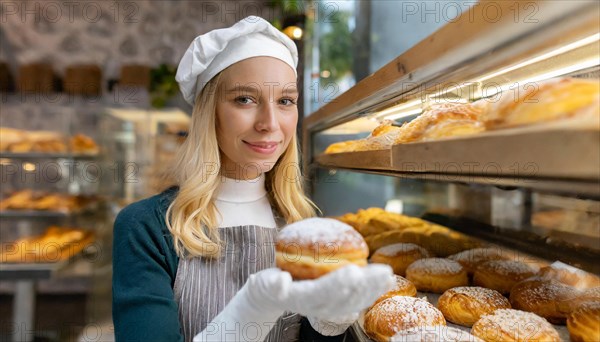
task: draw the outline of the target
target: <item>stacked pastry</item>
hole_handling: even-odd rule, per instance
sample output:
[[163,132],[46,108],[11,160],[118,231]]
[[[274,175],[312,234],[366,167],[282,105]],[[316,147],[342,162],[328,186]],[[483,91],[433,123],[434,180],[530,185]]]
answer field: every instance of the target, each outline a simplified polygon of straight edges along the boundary
[[[419,246],[432,255],[441,256],[446,256],[480,245],[476,241],[463,234],[453,231],[448,228],[414,217],[388,212],[379,208],[369,208],[365,210],[361,209],[356,213],[351,213],[335,218],[354,227],[365,239],[372,254],[380,248],[397,243],[407,243]],[[387,254],[401,253],[408,254],[413,253],[430,256],[417,251],[412,246],[408,245],[381,251],[376,258],[385,258]],[[397,274],[402,275],[402,271]]]
[[584,120],[590,125],[597,126],[600,115],[600,83],[596,80],[589,80],[570,78],[560,78],[526,86],[524,90],[515,95],[514,91],[506,91],[497,98],[480,100],[472,103],[451,103],[437,104],[425,109],[421,115],[400,127],[394,127],[391,122],[384,122],[365,139],[336,143],[329,146],[324,153],[350,152],[387,149],[396,144],[400,144],[435,140],[477,134],[490,130],[502,129],[566,119],[577,119]]
[[99,147],[93,139],[83,134],[77,134],[71,137],[66,137],[58,132],[48,131],[27,131],[4,127],[0,127],[0,134],[2,137],[0,144],[0,151],[4,152],[21,153],[65,153],[70,151],[76,153],[93,155],[99,153]]
[[49,226],[42,235],[22,238],[11,243],[2,246],[2,251],[0,255],[0,261],[4,263],[47,263],[67,260],[79,253],[86,247],[93,243],[94,239],[94,233],[80,228],[70,228],[54,226]]

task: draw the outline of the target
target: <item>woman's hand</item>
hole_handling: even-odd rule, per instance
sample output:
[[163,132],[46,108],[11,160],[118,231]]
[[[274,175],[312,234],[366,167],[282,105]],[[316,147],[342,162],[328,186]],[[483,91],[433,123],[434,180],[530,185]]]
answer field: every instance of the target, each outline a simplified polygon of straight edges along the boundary
[[[202,332],[195,337],[193,341],[205,341],[248,340],[248,336],[244,336],[250,326],[253,334],[252,339],[264,340],[278,318],[285,311],[290,311],[310,317],[340,317],[352,315],[368,307],[380,296],[393,287],[394,281],[392,269],[387,265],[374,264],[363,267],[352,265],[340,269],[314,280],[293,281],[290,273],[274,268],[266,269],[250,276],[246,283],[225,308]],[[259,336],[255,336],[257,329]]]

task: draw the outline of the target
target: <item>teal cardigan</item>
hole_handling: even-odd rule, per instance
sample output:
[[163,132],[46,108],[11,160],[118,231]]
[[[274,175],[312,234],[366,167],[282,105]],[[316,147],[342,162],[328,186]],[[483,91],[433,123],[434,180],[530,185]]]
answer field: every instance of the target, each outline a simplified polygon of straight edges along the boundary
[[171,234],[166,227],[165,218],[166,210],[177,192],[177,188],[171,188],[160,194],[129,205],[119,213],[114,223],[112,299],[112,308],[116,341],[183,341],[179,320],[178,309],[173,290],[179,260],[175,251]]

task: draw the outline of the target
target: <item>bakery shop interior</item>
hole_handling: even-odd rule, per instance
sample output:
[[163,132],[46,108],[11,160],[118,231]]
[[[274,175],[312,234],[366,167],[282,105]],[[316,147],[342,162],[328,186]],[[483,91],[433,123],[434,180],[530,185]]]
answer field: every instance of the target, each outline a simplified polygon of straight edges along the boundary
[[374,1],[309,0],[207,1],[69,1],[11,0],[0,2],[0,341],[349,341],[365,342],[452,341],[600,341],[600,2],[584,0]]

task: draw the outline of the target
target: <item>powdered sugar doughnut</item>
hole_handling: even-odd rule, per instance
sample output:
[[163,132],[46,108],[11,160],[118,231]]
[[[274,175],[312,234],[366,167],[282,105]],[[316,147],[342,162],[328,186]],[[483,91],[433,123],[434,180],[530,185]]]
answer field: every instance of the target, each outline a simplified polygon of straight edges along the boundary
[[523,262],[510,260],[491,260],[480,264],[477,266],[473,276],[473,284],[495,290],[503,294],[509,294],[513,286],[519,282],[531,277],[536,274],[537,269]]
[[467,271],[470,276],[475,272],[477,265],[478,265],[489,260],[507,259],[500,249],[496,248],[474,248],[447,257],[450,259],[459,262]]
[[510,302],[498,292],[491,289],[480,287],[455,287],[444,292],[438,301],[438,307],[448,321],[457,324],[470,327],[485,314],[489,314],[498,309],[504,309],[511,308]]
[[409,243],[396,243],[398,244],[393,244],[380,248],[374,252],[370,259],[371,262],[376,263],[383,263],[391,266],[395,274],[402,276],[405,276],[406,269],[410,264],[419,259],[430,257],[430,253],[423,248],[415,244]]
[[394,335],[400,331],[408,329],[412,329],[421,326],[447,325],[441,312],[430,303],[423,299],[403,296],[393,296],[382,301],[372,307],[366,314],[364,323],[365,331],[369,336],[377,341],[387,341]]
[[417,295],[417,291],[414,285],[408,280],[400,276],[395,275],[395,279],[396,281],[393,289],[389,291],[376,300],[374,305],[388,298],[395,296],[408,296],[413,297]]
[[457,262],[449,259],[437,258],[427,258],[417,260],[408,267],[406,271],[406,278],[415,284],[416,288],[420,291],[442,293],[448,289],[459,286],[464,286],[468,285],[467,271]]
[[449,326],[439,325],[437,326],[423,326],[411,329],[401,331],[390,339],[390,342],[482,342],[484,341],[473,335],[465,331]]
[[519,283],[512,288],[510,295],[510,301],[513,308],[532,312],[545,318],[552,323],[559,324],[565,324],[567,313],[559,311],[559,303],[570,300],[576,297],[576,289],[556,281],[546,281],[534,278]]
[[276,264],[280,269],[290,272],[294,279],[314,279],[347,265],[354,264],[361,266],[366,265],[369,251],[366,243],[360,234],[350,226],[335,219],[321,218],[312,218],[293,223],[283,228],[278,235],[276,243]]
[[500,309],[489,315],[485,315],[473,325],[471,333],[487,342],[512,342],[531,341],[560,342],[561,340],[558,333],[550,323],[543,318],[532,313],[511,309]]

